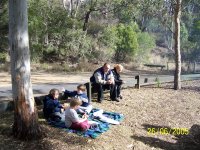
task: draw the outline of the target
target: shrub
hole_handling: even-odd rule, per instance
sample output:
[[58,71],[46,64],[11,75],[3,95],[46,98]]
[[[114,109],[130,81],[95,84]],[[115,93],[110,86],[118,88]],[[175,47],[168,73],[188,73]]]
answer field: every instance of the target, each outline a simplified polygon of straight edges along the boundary
[[8,58],[8,54],[5,52],[0,52],[0,63],[6,63]]
[[148,55],[149,55],[151,50],[156,46],[155,41],[155,40],[149,33],[145,32],[140,32],[137,34],[138,40],[138,44],[139,44],[137,56],[136,58],[137,62],[148,62]]
[[126,25],[120,24],[117,28],[118,41],[116,45],[117,45],[115,57],[116,61],[122,61],[127,62],[132,61],[134,57],[137,53],[138,47],[137,34],[134,29],[135,28],[130,25]]

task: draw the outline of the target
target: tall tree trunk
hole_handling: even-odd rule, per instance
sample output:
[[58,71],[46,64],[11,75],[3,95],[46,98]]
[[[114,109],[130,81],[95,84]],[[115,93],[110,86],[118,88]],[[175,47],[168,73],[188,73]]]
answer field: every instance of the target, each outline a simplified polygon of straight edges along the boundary
[[72,19],[73,17],[74,5],[74,4],[73,0],[71,0],[70,3],[70,7],[71,11],[70,9],[70,15]]
[[[171,37],[170,46],[170,50],[173,50],[173,43],[174,39],[173,41],[174,37],[174,33],[171,33]],[[174,28],[174,22],[172,18],[172,22],[171,27],[173,31]]]
[[74,17],[75,19],[80,5],[80,0],[76,0],[76,3],[74,13]]
[[180,45],[180,24],[181,8],[181,0],[176,0],[175,12],[174,16],[175,15],[174,19],[175,31],[175,35],[174,37],[175,41],[174,45],[175,43],[174,49],[175,47],[175,63],[176,65],[174,79],[174,89],[176,90],[181,89],[181,77],[180,79],[181,73],[181,62]]
[[87,31],[88,25],[89,20],[91,12],[93,11],[91,10],[89,10],[86,14],[85,16],[83,28],[83,31]]
[[62,2],[62,4],[66,11],[67,10],[70,8],[67,8],[68,0],[61,0]]
[[9,42],[11,54],[11,71],[12,85],[12,89],[14,104],[14,116],[13,133],[15,137],[22,139],[32,139],[40,137],[40,129],[38,121],[38,115],[34,100],[30,78],[30,58],[29,49],[28,28],[27,5],[27,0],[9,0]]

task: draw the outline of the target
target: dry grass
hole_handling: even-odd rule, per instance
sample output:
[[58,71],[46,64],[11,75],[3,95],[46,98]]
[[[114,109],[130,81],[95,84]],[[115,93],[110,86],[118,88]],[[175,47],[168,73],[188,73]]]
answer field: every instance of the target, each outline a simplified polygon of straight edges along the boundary
[[31,64],[31,71],[34,72],[39,70],[42,71],[54,73],[61,72],[90,72],[94,71],[98,66],[99,68],[98,64],[88,63],[87,61],[82,62],[84,61],[74,64],[70,64],[66,62],[52,63],[41,63],[43,64],[39,63]]
[[[199,145],[200,141],[200,122],[199,118],[200,112],[200,80],[195,81],[188,81],[183,83],[183,89],[179,91],[172,90],[172,84],[161,85],[161,88],[152,87],[143,87],[139,90],[135,89],[129,89],[123,90],[124,100],[118,103],[106,100],[101,104],[93,102],[94,107],[101,108],[107,111],[112,111],[124,114],[125,118],[121,124],[122,125],[112,126],[111,129],[95,139],[84,138],[71,133],[67,133],[59,129],[48,126],[44,120],[40,118],[40,122],[43,129],[47,134],[47,136],[37,141],[23,142],[12,138],[10,134],[13,117],[11,113],[7,113],[1,114],[0,131],[1,131],[0,138],[0,143],[1,149],[24,149],[33,150],[37,149],[54,150],[77,150],[81,149],[88,150],[124,150],[132,149],[136,150],[163,149],[169,150],[172,149],[176,150],[181,149],[189,150],[200,149]],[[189,128],[189,135],[162,135],[159,133],[147,135],[148,128],[166,128],[170,130],[172,128]]]

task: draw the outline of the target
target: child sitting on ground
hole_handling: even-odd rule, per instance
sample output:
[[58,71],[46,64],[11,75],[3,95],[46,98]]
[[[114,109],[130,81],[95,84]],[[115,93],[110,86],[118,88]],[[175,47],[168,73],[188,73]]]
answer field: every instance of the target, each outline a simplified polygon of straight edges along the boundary
[[77,98],[73,98],[70,103],[70,107],[67,108],[65,112],[65,124],[67,128],[69,128],[82,131],[87,131],[85,130],[89,129],[90,125],[87,119],[89,117],[85,114],[81,117],[83,118],[79,118],[77,113],[76,110],[78,109],[82,102]]
[[57,89],[51,89],[48,95],[46,96],[45,97],[43,101],[43,110],[44,116],[46,119],[50,119],[56,121],[60,121],[58,120],[64,121],[65,115],[64,110],[66,109],[67,105],[63,104],[62,106],[58,100],[59,94],[59,90]]
[[92,105],[90,105],[90,102],[85,92],[86,88],[85,85],[81,84],[77,86],[77,90],[75,91],[70,91],[64,89],[64,87],[62,91],[64,91],[64,96],[65,98],[72,97],[78,98],[80,99],[82,103],[77,110],[78,113],[84,114],[84,113],[88,114],[90,113],[92,109]]

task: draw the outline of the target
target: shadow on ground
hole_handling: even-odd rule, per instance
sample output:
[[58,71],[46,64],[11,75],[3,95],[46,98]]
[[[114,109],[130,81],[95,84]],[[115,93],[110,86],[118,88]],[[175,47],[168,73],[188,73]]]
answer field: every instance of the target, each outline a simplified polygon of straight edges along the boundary
[[0,115],[1,119],[0,126],[0,149],[4,149],[4,150],[8,149],[17,150],[22,149],[35,150],[39,149],[44,150],[51,150],[58,149],[56,150],[67,149],[71,149],[71,147],[78,147],[76,148],[84,147],[88,144],[87,140],[89,139],[82,137],[81,137],[74,134],[66,133],[66,131],[61,130],[57,128],[50,127],[47,123],[42,117],[42,112],[39,111],[39,122],[41,126],[42,130],[42,133],[45,133],[41,139],[30,141],[24,141],[16,139],[12,136],[12,132],[13,116],[13,112],[8,112],[1,114]]
[[187,86],[189,87],[182,87],[182,90],[186,90],[189,91],[187,90],[193,91],[200,92],[200,86],[198,87],[191,87]]
[[[159,126],[147,124],[143,124],[144,130],[146,130],[148,132],[153,129],[153,128],[158,130],[159,129],[163,128],[167,131],[171,131],[170,134],[174,136],[174,140],[176,140],[176,142],[174,143],[169,142],[159,139],[159,138],[140,136],[133,135],[132,138],[136,140],[136,141],[140,141],[152,147],[159,148],[166,150],[199,150],[200,148],[200,125],[194,125],[187,131],[189,131],[187,135],[176,135],[178,134],[174,132],[172,132],[176,130],[167,126]],[[165,136],[167,136],[166,134]]]

